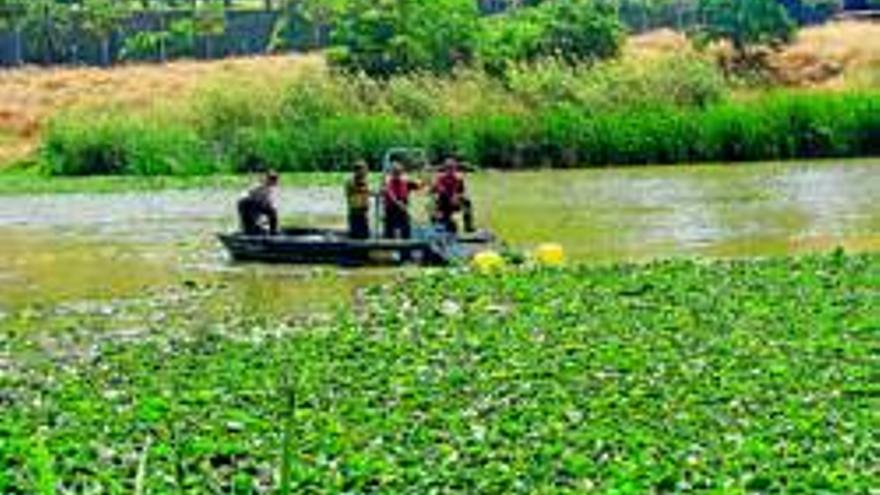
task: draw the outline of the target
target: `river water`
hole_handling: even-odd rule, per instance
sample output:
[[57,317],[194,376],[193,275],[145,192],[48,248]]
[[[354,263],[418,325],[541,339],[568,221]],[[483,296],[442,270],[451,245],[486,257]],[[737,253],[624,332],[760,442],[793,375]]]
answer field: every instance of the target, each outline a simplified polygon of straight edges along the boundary
[[[588,264],[684,256],[717,257],[759,256],[832,249],[838,245],[854,251],[880,250],[880,160],[801,164],[758,164],[727,166],[676,166],[508,173],[486,172],[470,177],[479,223],[492,229],[514,247],[525,249],[542,242],[562,243],[570,259]],[[388,277],[392,272],[380,270],[341,270],[329,268],[245,265],[230,263],[214,234],[235,228],[233,204],[239,191],[218,189],[105,194],[58,194],[0,197],[0,314],[28,305],[49,305],[61,302],[118,299],[186,281],[222,283],[235,288],[240,297],[272,306],[308,310],[346,301],[356,288]],[[281,201],[285,224],[343,226],[343,195],[338,187],[284,188]]]

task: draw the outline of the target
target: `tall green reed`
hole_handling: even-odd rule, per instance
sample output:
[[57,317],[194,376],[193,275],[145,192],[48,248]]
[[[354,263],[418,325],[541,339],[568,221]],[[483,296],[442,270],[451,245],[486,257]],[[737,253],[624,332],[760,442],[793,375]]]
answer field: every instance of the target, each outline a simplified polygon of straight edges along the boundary
[[437,156],[456,151],[482,166],[504,168],[544,166],[567,167],[625,164],[760,160],[880,154],[879,93],[777,90],[733,99],[715,67],[691,53],[633,61],[626,59],[590,67],[572,67],[550,60],[512,70],[504,81],[475,70],[463,70],[446,79],[420,73],[380,82],[363,77],[319,71],[272,84],[252,81],[240,84],[219,81],[205,87],[193,103],[157,113],[71,112],[52,121],[42,147],[42,158],[51,173],[69,175],[102,174],[200,174],[273,168],[286,171],[344,171],[358,157],[377,163],[387,147],[421,145]]

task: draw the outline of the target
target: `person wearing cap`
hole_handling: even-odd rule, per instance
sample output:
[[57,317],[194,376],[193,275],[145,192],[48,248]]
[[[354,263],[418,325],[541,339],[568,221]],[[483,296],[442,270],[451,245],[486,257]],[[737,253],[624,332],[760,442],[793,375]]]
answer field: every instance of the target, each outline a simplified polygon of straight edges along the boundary
[[265,174],[261,183],[244,194],[237,204],[242,231],[247,235],[265,235],[267,231],[261,224],[264,217],[268,223],[268,234],[277,235],[279,230],[278,221],[277,199],[279,180],[279,176],[275,171],[270,171]]
[[346,183],[345,190],[348,207],[348,216],[349,236],[353,239],[357,239],[361,240],[370,238],[369,213],[369,205],[371,197],[368,181],[369,168],[365,161],[359,160],[355,165],[352,178]]
[[411,238],[411,222],[409,208],[409,200],[411,193],[421,188],[421,184],[408,178],[405,174],[401,163],[393,163],[389,176],[386,180],[383,192],[384,208],[384,237],[391,239],[397,238],[406,239]]
[[473,215],[471,202],[466,194],[466,187],[464,177],[460,170],[459,161],[454,157],[449,157],[443,163],[432,187],[435,202],[434,221],[448,232],[453,234],[458,232],[458,226],[454,217],[457,212],[462,212],[463,216],[465,231],[473,233]]

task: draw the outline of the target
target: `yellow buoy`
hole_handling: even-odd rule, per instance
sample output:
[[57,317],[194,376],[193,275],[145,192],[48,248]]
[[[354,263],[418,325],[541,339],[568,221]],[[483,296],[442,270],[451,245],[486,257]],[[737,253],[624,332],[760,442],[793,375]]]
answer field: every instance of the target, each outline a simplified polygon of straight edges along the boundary
[[503,257],[495,251],[487,250],[488,251],[483,251],[475,255],[472,261],[472,266],[482,273],[488,273],[497,271],[503,269],[506,263]]
[[563,247],[561,245],[553,243],[546,243],[537,247],[533,255],[535,262],[542,266],[562,266],[565,262],[565,255]]

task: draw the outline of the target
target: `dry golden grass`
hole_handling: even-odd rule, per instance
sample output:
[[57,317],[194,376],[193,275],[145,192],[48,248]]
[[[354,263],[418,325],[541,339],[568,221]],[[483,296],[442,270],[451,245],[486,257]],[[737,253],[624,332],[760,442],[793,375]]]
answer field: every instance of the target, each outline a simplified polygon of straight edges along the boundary
[[671,52],[689,51],[693,50],[693,46],[684,34],[670,29],[660,29],[632,36],[628,38],[624,48],[624,52],[625,56],[641,56],[662,55]]
[[182,61],[161,65],[137,65],[118,67],[110,70],[94,68],[26,68],[9,71],[0,71],[0,166],[25,157],[32,152],[38,141],[41,127],[49,117],[66,109],[79,106],[118,106],[128,111],[147,111],[157,106],[189,99],[196,88],[213,81],[221,81],[225,84],[270,83],[283,80],[289,75],[324,68],[322,58],[318,56],[272,56],[231,59],[210,62]]
[[842,21],[802,30],[794,44],[776,57],[775,62],[779,72],[784,78],[783,82],[794,85],[819,85],[831,87],[877,87],[880,83],[880,23],[860,21]]
[[[791,86],[803,86],[833,88],[852,87],[880,87],[880,23],[848,20],[803,29],[799,32],[796,41],[778,53],[772,54],[769,61],[780,83]],[[647,56],[675,51],[693,50],[684,34],[667,29],[663,29],[631,37],[627,44],[626,53],[632,56]]]

